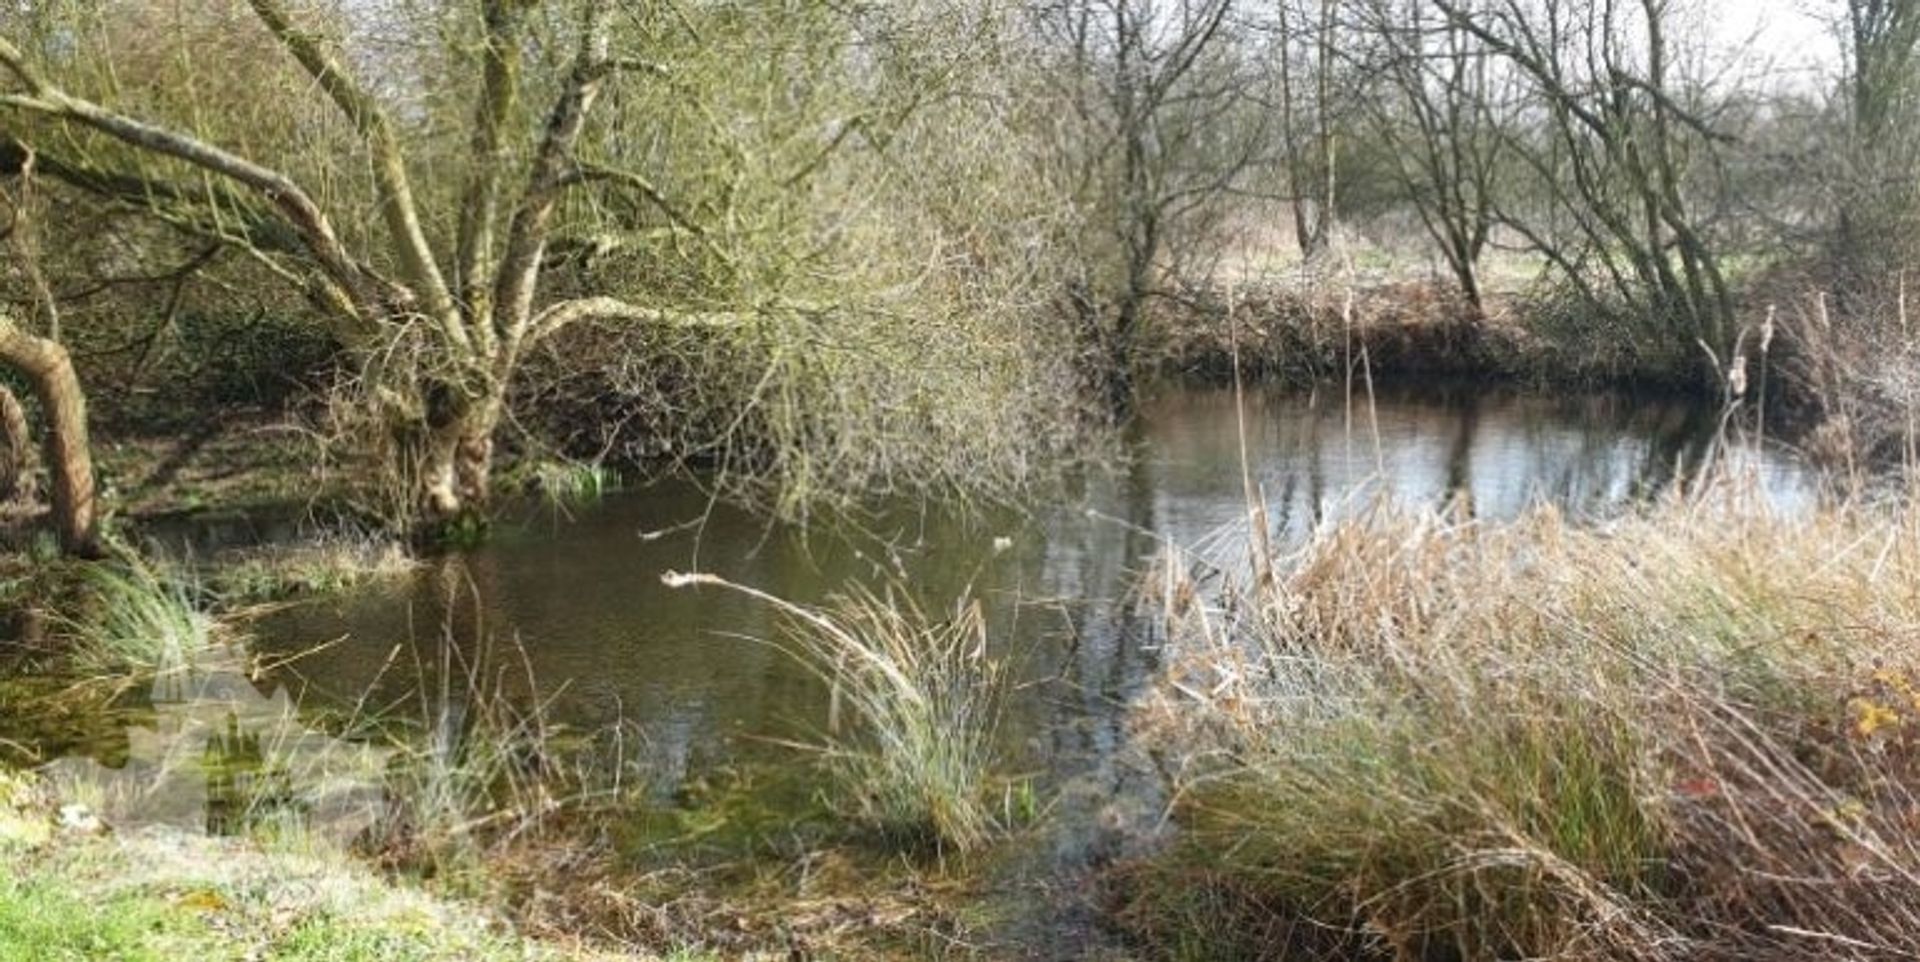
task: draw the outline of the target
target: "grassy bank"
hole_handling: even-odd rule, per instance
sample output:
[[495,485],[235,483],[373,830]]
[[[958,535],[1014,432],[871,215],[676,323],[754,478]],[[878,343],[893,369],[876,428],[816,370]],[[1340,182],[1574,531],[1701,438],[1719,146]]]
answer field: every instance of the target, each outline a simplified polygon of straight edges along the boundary
[[1325,527],[1297,554],[1276,557],[1211,595],[1174,578],[1165,600],[1177,656],[1140,719],[1177,776],[1184,841],[1163,857],[1116,872],[1119,918],[1165,958],[1597,959],[1910,958],[1920,939],[1920,848],[1911,831],[1920,796],[1920,659],[1914,645],[1920,617],[1920,510],[1847,505],[1792,519],[1774,516],[1737,491],[1695,501],[1667,503],[1597,527],[1577,527],[1549,510],[1500,524],[1380,510]]
[[534,942],[520,937],[483,910],[384,879],[337,854],[289,840],[221,839],[152,829],[118,836],[62,817],[30,779],[0,773],[0,858],[8,870],[0,876],[0,957],[41,962],[96,960],[143,962],[190,958],[214,962],[269,960],[279,962],[592,962],[616,957],[564,942]]

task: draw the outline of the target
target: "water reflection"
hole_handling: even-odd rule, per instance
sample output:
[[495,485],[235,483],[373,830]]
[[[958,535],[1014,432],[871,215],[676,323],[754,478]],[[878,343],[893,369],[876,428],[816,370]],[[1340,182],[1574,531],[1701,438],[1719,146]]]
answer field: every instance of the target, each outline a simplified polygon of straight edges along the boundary
[[[1337,387],[1302,393],[1251,392],[1238,404],[1245,413],[1247,460],[1271,518],[1285,520],[1279,535],[1298,536],[1333,513],[1383,494],[1414,505],[1457,499],[1476,516],[1505,519],[1543,501],[1577,514],[1604,513],[1660,492],[1699,466],[1711,447],[1718,422],[1716,412],[1694,405],[1608,393],[1549,396],[1459,387],[1427,387],[1346,399]],[[1161,530],[1183,544],[1246,519],[1235,396],[1229,391],[1176,393],[1157,408],[1148,457],[1159,473],[1151,484],[1163,513]],[[1811,498],[1811,480],[1784,452],[1761,452],[1734,445],[1732,458],[1759,473],[1768,492],[1785,505]]]

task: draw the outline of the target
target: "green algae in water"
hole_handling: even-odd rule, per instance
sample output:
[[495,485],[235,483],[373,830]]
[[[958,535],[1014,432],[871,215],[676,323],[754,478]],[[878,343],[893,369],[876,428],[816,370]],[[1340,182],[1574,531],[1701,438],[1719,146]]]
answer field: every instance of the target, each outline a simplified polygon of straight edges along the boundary
[[100,683],[64,675],[15,673],[0,667],[0,763],[33,764],[66,756],[86,756],[112,767],[124,764],[128,756],[127,729],[152,722],[153,708],[143,692],[117,692]]

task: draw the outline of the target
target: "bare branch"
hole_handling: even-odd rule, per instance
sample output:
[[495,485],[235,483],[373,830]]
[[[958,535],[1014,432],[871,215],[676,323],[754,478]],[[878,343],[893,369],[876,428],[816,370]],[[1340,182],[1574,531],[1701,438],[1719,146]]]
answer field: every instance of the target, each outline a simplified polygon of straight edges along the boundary
[[382,193],[382,213],[400,256],[407,280],[421,290],[426,312],[440,323],[456,346],[470,346],[460,314],[428,243],[419,218],[400,145],[385,111],[310,34],[296,28],[280,0],[247,0],[258,17],[349,118],[367,146],[374,162],[373,172]]
[[96,103],[67,94],[32,70],[17,47],[0,37],[0,62],[28,85],[31,95],[0,95],[0,106],[84,125],[128,145],[177,160],[244,185],[271,203],[298,233],[308,254],[332,282],[348,293],[357,318],[363,321],[379,312],[382,304],[405,300],[405,292],[381,285],[372,273],[347,253],[329,219],[309,194],[289,176],[192,137],[123,115]]
[[672,75],[665,65],[656,62],[633,58],[610,58],[588,67],[585,73],[590,80],[600,80],[617,73],[643,73],[661,77],[667,77]]
[[648,178],[636,172],[599,164],[577,163],[561,182],[567,186],[597,182],[610,182],[634,191],[659,210],[677,227],[699,237],[706,238],[706,231],[677,206],[667,199],[663,191]]

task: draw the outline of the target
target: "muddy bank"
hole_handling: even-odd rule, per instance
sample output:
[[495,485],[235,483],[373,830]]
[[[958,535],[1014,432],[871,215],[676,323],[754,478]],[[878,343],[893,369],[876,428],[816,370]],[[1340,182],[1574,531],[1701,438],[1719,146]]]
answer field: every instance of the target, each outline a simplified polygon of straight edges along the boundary
[[[1243,378],[1296,383],[1345,378],[1403,381],[1442,377],[1541,385],[1609,386],[1713,397],[1722,390],[1710,366],[1697,356],[1649,348],[1628,338],[1606,337],[1607,322],[1560,316],[1559,305],[1513,293],[1489,294],[1483,311],[1474,308],[1446,285],[1423,281],[1398,281],[1368,285],[1279,283],[1211,291],[1160,311],[1161,348],[1152,365],[1159,376],[1217,382],[1231,380],[1237,360]],[[1576,330],[1589,322],[1595,331]]]

